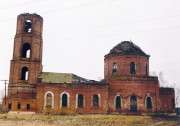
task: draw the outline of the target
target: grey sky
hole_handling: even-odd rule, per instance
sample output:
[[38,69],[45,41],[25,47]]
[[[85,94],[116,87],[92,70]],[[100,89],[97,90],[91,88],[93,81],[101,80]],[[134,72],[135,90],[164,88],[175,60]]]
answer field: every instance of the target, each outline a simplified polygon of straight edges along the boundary
[[108,53],[111,49],[121,41],[130,40],[132,41],[148,54],[150,54],[150,71],[156,71],[156,73],[163,72],[165,80],[166,80],[171,84],[175,83],[180,86],[180,28],[180,0],[22,0],[0,0],[0,58],[0,80],[5,79],[9,79],[9,75],[10,61],[12,58],[14,38],[16,27],[16,21],[17,15],[25,12],[32,13],[36,13],[42,16],[44,20],[43,33],[43,71],[52,72],[62,72],[73,73],[89,79],[94,79],[103,78],[104,66],[104,55]]

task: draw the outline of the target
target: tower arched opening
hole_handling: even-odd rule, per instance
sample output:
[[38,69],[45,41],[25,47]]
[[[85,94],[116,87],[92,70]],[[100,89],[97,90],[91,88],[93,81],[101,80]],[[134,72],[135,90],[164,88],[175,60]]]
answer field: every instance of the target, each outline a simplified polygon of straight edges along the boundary
[[21,80],[28,80],[28,68],[27,67],[23,67],[21,70]]
[[24,31],[28,33],[30,33],[32,30],[32,21],[30,20],[26,20],[25,22]]
[[23,43],[22,56],[24,58],[30,58],[30,49],[31,47],[29,43],[25,43],[24,45]]

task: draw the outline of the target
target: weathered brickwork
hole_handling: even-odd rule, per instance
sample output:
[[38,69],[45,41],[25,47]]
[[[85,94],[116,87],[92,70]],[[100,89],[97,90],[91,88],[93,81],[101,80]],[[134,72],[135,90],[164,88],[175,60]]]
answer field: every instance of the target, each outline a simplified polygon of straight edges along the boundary
[[[115,74],[116,76],[127,75],[133,75],[131,74],[130,73],[130,63],[133,62],[136,64],[136,75],[141,75],[139,76],[146,75],[146,72],[145,66],[147,65],[148,70],[147,71],[149,71],[149,58],[143,57],[144,56],[134,55],[126,55],[124,56],[105,56],[105,62],[104,60],[105,65],[104,70],[104,74],[105,78],[113,75],[112,70],[113,63],[116,63],[117,65],[117,72]],[[150,74],[148,73],[147,73],[148,76]]]
[[173,88],[159,88],[160,96],[160,111],[163,112],[175,112],[175,97],[174,96],[175,92]]
[[14,43],[13,57],[11,61],[9,82],[8,89],[8,95],[6,99],[3,99],[3,109],[12,112],[28,112],[45,113],[68,114],[80,113],[83,114],[98,113],[102,114],[115,113],[133,113],[137,114],[157,112],[174,112],[174,89],[168,88],[159,88],[158,77],[150,76],[149,73],[149,55],[145,54],[138,46],[131,42],[127,41],[122,42],[115,46],[104,58],[104,80],[100,82],[83,78],[74,74],[64,73],[60,73],[42,72],[42,49],[43,45],[42,38],[43,20],[41,16],[34,14],[24,13],[26,14],[20,14],[17,19],[17,28]]
[[[37,112],[44,112],[49,111],[63,113],[87,113],[107,113],[108,105],[108,85],[97,85],[79,84],[39,84],[37,90]],[[46,99],[44,95],[48,92],[52,92],[54,96],[54,102],[53,109],[50,109],[46,108],[45,103],[44,105]],[[68,105],[65,107],[62,106],[62,99],[61,95],[64,94],[68,94]],[[83,107],[78,108],[77,97],[78,94],[82,94],[83,96]],[[94,107],[93,104],[93,95],[96,94],[99,96],[99,103],[98,107]]]

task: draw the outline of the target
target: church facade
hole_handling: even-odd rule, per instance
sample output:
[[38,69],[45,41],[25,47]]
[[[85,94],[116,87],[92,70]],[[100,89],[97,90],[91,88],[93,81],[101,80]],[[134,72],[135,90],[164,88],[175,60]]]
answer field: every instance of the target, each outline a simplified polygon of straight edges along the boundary
[[175,108],[175,93],[173,88],[163,88],[159,87],[158,78],[154,76],[149,75],[149,56],[142,51],[140,47],[129,41],[124,41],[112,48],[108,54],[104,56],[104,79],[101,81],[89,80],[74,74],[66,73],[42,72],[42,62],[43,40],[42,36],[43,24],[43,18],[39,15],[26,13],[24,14],[20,14],[17,18],[17,25],[16,34],[14,40],[14,46],[13,57],[10,64],[10,73],[8,89],[8,94],[5,100],[3,98],[3,109],[13,113],[23,112],[40,113],[74,114],[91,114],[96,113],[100,114],[117,113],[141,113],[168,112],[174,112]]

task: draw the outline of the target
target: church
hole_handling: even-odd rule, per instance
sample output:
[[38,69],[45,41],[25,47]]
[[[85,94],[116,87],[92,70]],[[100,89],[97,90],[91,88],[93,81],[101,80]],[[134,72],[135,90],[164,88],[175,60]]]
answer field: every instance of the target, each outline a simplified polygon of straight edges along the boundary
[[171,113],[175,111],[175,92],[173,88],[163,88],[159,86],[158,77],[149,75],[149,61],[150,55],[148,55],[139,47],[130,41],[124,41],[111,48],[108,54],[104,56],[104,79],[100,81],[91,80],[84,78],[72,73],[62,73],[46,72],[42,71],[42,62],[43,40],[42,36],[43,24],[43,19],[40,15],[36,14],[23,13],[23,14],[18,15],[17,20],[16,32],[14,42],[13,56],[10,62],[10,69],[8,91],[7,97],[3,99],[3,110],[12,113],[42,113],[65,114],[114,114],[112,113],[121,114],[126,114],[130,113],[137,114],[161,112],[167,112]]

